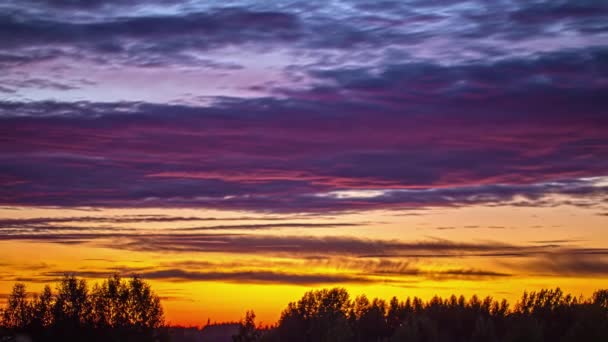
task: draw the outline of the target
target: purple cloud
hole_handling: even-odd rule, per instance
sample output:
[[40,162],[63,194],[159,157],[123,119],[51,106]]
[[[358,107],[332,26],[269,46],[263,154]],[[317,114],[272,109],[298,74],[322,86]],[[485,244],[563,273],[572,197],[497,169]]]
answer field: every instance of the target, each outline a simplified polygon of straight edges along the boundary
[[[378,74],[366,69],[322,71],[314,72],[320,85],[283,96],[249,99],[221,98],[205,107],[132,103],[5,102],[0,104],[3,142],[0,150],[3,205],[125,206],[203,206],[217,208],[286,211],[306,211],[437,206],[508,202],[518,196],[537,201],[549,195],[602,196],[606,188],[581,179],[608,175],[608,122],[603,112],[607,96],[603,81],[608,76],[602,51],[593,50],[547,55],[534,60],[518,59],[487,64],[448,67],[431,64],[393,65]],[[377,190],[376,196],[339,196],[342,191]],[[321,91],[332,100],[319,98]]]
[[[586,206],[606,193],[606,187],[594,179],[608,175],[607,61],[602,20],[607,7],[594,2],[555,2],[541,6],[516,1],[506,2],[446,1],[439,4],[415,1],[416,6],[391,1],[379,5],[345,1],[337,5],[295,3],[291,6],[259,5],[242,0],[231,7],[188,6],[179,1],[73,3],[68,1],[9,1],[0,8],[6,9],[0,35],[5,48],[0,60],[10,71],[0,90],[18,100],[0,102],[0,205],[140,207],[160,206],[193,207],[286,212],[351,210],[510,203],[523,198],[520,204],[553,205],[555,195],[568,195],[568,203]],[[217,96],[199,97],[193,85],[183,86],[191,93],[178,100],[197,98],[204,103],[157,103],[122,100],[132,95],[107,85],[108,69],[126,70],[125,80],[163,69],[163,76],[181,78],[188,67],[219,69],[250,87],[260,77],[259,96]],[[247,56],[272,56],[269,66],[282,80],[262,78],[268,71]],[[93,80],[72,76],[76,66],[96,71]],[[76,98],[93,98],[114,92],[116,101],[71,101]],[[151,84],[148,93],[178,92],[184,89],[161,89]],[[65,100],[31,101],[69,93]],[[129,73],[140,66],[150,67],[144,74]],[[203,81],[212,85],[222,78],[216,75]],[[221,54],[226,51],[243,51],[237,56]],[[441,40],[452,42],[447,49]],[[68,63],[71,58],[86,62]]]

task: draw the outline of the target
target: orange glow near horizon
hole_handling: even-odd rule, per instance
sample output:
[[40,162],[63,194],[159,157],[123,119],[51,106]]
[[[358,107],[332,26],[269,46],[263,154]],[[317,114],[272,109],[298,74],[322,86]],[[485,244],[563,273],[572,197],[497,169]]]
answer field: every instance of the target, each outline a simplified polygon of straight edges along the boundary
[[607,217],[581,207],[478,207],[438,208],[409,211],[377,211],[323,215],[271,215],[247,212],[207,211],[188,209],[99,209],[88,211],[41,208],[0,208],[0,217],[5,220],[37,219],[47,225],[36,230],[21,221],[23,230],[0,242],[3,278],[0,282],[0,293],[7,294],[14,282],[25,282],[31,292],[38,292],[45,283],[54,283],[63,273],[74,272],[95,284],[113,272],[142,274],[162,298],[167,321],[174,325],[200,326],[208,322],[238,321],[246,310],[254,309],[261,323],[275,323],[288,302],[297,300],[308,290],[334,286],[345,287],[353,297],[364,294],[369,297],[392,298],[447,296],[454,294],[488,296],[507,299],[513,304],[525,290],[559,287],[576,295],[589,295],[597,288],[605,287],[607,277],[594,271],[572,266],[572,258],[590,258],[587,254],[572,254],[576,252],[608,245]]

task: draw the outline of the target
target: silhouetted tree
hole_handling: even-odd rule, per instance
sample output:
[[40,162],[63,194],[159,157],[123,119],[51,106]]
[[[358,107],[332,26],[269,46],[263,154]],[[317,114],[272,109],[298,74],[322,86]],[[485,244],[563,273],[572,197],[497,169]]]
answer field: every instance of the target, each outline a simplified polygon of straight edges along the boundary
[[164,323],[164,316],[162,307],[160,302],[160,298],[152,291],[150,285],[145,282],[138,276],[134,276],[129,280],[128,287],[127,311],[129,324],[138,328],[145,329],[153,329],[161,327]]
[[608,289],[603,289],[605,290],[596,290],[592,296],[592,302],[595,306],[596,305],[605,310],[608,310]]
[[91,322],[98,329],[104,329],[116,340],[136,339],[140,340],[153,340],[158,329],[163,326],[164,322],[163,312],[159,297],[151,290],[150,286],[137,276],[132,277],[129,281],[122,280],[118,274],[114,274],[101,284],[94,286],[90,294],[91,306]]
[[50,327],[54,321],[53,312],[54,300],[51,288],[46,284],[44,288],[40,295],[35,295],[31,306],[32,308],[32,324],[34,328],[41,329]]
[[279,336],[281,340],[288,341],[347,341],[351,338],[353,334],[347,319],[347,314],[351,308],[351,303],[348,292],[342,288],[334,288],[308,292],[296,303],[290,303],[285,311],[282,313],[279,324]]
[[87,329],[90,322],[91,307],[88,295],[88,288],[85,280],[76,278],[74,275],[65,275],[60,281],[57,287],[57,291],[53,308],[54,325],[53,326],[55,336],[64,340],[70,338],[74,338],[83,339],[87,338]]
[[386,305],[385,301],[378,299],[374,299],[370,302],[364,295],[355,299],[355,308],[354,312],[356,316],[355,321],[356,323],[354,329],[356,337],[356,341],[370,341],[381,340],[390,336],[390,331],[387,323],[386,310]]
[[3,310],[2,321],[4,327],[18,331],[22,331],[29,327],[31,320],[32,309],[30,304],[27,300],[26,286],[21,283],[16,283],[13,287],[12,291],[8,297],[7,307]]
[[92,317],[93,324],[97,327],[102,328],[121,328],[129,325],[128,312],[127,307],[129,295],[129,291],[125,283],[118,274],[114,274],[106,280],[101,285],[96,284],[91,291]]
[[55,320],[53,315],[54,297],[50,286],[46,285],[40,294],[35,294],[31,303],[31,308],[32,312],[31,323],[29,330],[35,340],[49,340],[51,336],[49,330],[53,325]]
[[[281,316],[275,335],[266,334],[267,341],[388,341],[453,342],[486,341],[492,342],[539,341],[608,341],[608,290],[599,290],[588,300],[565,294],[559,288],[524,294],[511,311],[507,300],[497,301],[490,297],[482,298],[473,295],[468,301],[463,297],[452,296],[446,299],[435,297],[427,302],[415,297],[401,302],[395,297],[387,304],[381,299],[370,300],[365,295],[349,300],[345,290],[338,289],[307,292],[298,302],[290,303]],[[342,298],[337,301],[326,300],[330,292],[335,294],[329,298]],[[347,318],[348,326],[343,325],[340,318]],[[338,327],[343,331],[338,335],[332,333]]]
[[244,320],[241,320],[238,334],[233,336],[233,342],[254,342],[259,341],[261,337],[261,333],[256,329],[255,320],[255,313],[252,311],[247,311]]
[[[333,341],[364,342],[372,341],[445,342],[470,342],[474,341],[503,342],[530,342],[553,341],[567,342],[608,341],[608,290],[599,290],[587,299],[566,294],[559,288],[524,293],[511,310],[506,300],[498,301],[488,297],[482,299],[474,295],[467,301],[463,296],[444,298],[435,296],[426,302],[416,297],[400,301],[393,297],[388,304],[382,299],[370,299],[363,295],[352,300],[345,289],[336,288],[307,292],[296,302],[289,303],[275,327],[256,327],[254,311],[248,311],[238,327],[238,333],[233,336],[235,342]],[[85,281],[69,275],[61,280],[54,294],[49,286],[29,301],[24,284],[15,284],[5,307],[0,312],[0,337],[7,334],[27,333],[36,341],[51,341],[74,340],[91,342],[100,341],[168,341],[169,331],[164,326],[163,313],[159,298],[140,277],[122,280],[117,274],[89,290]]]
[[159,297],[151,290],[150,286],[138,277],[134,277],[128,281],[123,281],[117,274],[111,277],[100,285],[95,285],[92,291],[88,290],[86,282],[71,275],[66,275],[59,281],[55,295],[49,286],[45,286],[41,293],[33,295],[32,300],[28,302],[25,285],[19,283],[15,285],[5,308],[1,310],[0,320],[2,328],[9,329],[4,332],[0,328],[0,334],[26,333],[36,341],[78,340],[83,341],[163,341],[167,339],[167,330],[163,329],[164,323],[163,312]]
[[387,327],[392,334],[401,324],[411,312],[410,309],[411,308],[408,304],[398,301],[397,297],[393,297],[390,301],[387,313]]

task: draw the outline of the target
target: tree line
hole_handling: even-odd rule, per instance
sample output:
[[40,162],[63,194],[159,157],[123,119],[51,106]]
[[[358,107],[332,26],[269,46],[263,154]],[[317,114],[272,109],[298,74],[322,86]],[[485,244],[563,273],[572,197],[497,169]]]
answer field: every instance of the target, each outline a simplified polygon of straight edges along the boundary
[[125,281],[117,273],[101,283],[89,288],[86,281],[71,275],[64,276],[53,291],[49,285],[45,286],[41,293],[28,296],[25,285],[21,283],[15,284],[4,308],[0,310],[0,336],[12,336],[23,334],[35,341],[156,341],[167,340],[163,333],[164,319],[160,298],[154,293],[149,285],[137,276]]
[[512,308],[506,300],[496,301],[490,297],[480,298],[473,296],[467,300],[464,296],[444,298],[435,297],[426,302],[416,297],[400,301],[394,297],[388,302],[379,298],[370,299],[363,295],[352,299],[346,289],[335,288],[307,292],[299,301],[290,303],[282,313],[277,325],[264,327],[256,326],[254,312],[249,310],[241,322],[238,334],[232,337],[234,342],[274,341],[307,342],[324,342],[337,341],[360,342],[376,341],[439,342],[447,341],[452,342],[477,341],[482,342],[599,341],[608,341],[608,290],[598,290],[590,298],[578,297],[565,293],[559,288],[526,293]]
[[[452,296],[448,298],[434,297],[426,302],[417,297],[399,300],[395,297],[388,301],[376,298],[370,299],[364,295],[353,298],[342,288],[307,291],[299,300],[288,304],[276,324],[263,327],[255,324],[255,313],[249,310],[240,324],[238,331],[231,339],[235,342],[318,342],[378,342],[407,341],[411,342],[476,341],[492,342],[589,341],[608,341],[608,290],[598,290],[589,298],[567,294],[558,288],[526,293],[512,306],[505,300],[499,301],[490,298]],[[90,288],[85,280],[66,274],[53,290],[48,284],[39,294],[28,295],[24,284],[15,284],[4,308],[0,309],[0,339],[25,333],[34,341],[168,341],[172,338],[165,324],[160,299],[146,282],[136,276],[126,280],[116,274]]]

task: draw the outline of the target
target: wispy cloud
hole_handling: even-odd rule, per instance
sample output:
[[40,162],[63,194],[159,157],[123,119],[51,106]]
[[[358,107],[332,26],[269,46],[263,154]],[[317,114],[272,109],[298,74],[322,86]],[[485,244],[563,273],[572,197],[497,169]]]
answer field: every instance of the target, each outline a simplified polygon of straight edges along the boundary
[[100,244],[111,248],[138,251],[159,252],[206,253],[230,253],[250,255],[276,255],[305,257],[334,256],[348,256],[364,258],[432,258],[455,257],[525,257],[562,254],[571,255],[602,255],[608,253],[605,248],[576,248],[570,239],[564,242],[555,241],[541,244],[518,245],[489,241],[483,242],[458,242],[441,239],[410,241],[371,239],[343,236],[280,235],[268,234],[193,232],[188,233],[178,232],[169,232],[140,234],[136,232],[74,232],[68,233],[60,232],[14,232],[8,231],[0,236],[0,240],[11,241],[17,240],[39,242],[87,244]]

